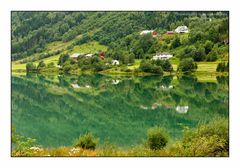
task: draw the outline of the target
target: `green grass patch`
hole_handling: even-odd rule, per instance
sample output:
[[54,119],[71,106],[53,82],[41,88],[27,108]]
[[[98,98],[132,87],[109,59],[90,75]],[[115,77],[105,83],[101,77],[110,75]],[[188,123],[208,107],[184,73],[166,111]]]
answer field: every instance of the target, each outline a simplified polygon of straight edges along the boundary
[[71,50],[70,51],[66,51],[67,53],[71,55],[71,54],[76,53],[95,53],[99,51],[106,51],[107,49],[107,47],[98,43],[99,42],[94,41],[92,42],[87,43],[85,44],[73,46],[75,47]]

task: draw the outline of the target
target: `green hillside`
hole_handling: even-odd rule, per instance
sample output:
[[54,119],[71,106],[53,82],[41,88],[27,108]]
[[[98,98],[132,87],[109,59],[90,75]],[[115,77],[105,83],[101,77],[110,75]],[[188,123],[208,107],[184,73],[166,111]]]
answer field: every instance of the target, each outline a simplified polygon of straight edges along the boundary
[[[139,67],[139,60],[146,60],[151,59],[154,54],[161,52],[170,52],[174,57],[171,61],[174,70],[176,71],[180,61],[186,58],[191,58],[196,62],[215,62],[210,68],[216,69],[218,62],[228,62],[228,13],[226,12],[12,12],[12,70],[26,70],[26,64],[31,62],[37,66],[41,60],[49,67],[58,67],[59,57],[64,54],[70,56],[75,53],[95,53],[104,52],[107,59],[103,62],[97,59],[90,61],[89,66],[83,66],[83,62],[87,60],[79,60],[75,63],[67,60],[66,67],[63,63],[62,68],[72,66],[67,72],[72,72],[85,69],[92,69],[95,71],[132,71]],[[170,31],[174,32],[177,27],[182,25],[187,26],[190,33],[180,33],[166,34]],[[119,60],[122,67],[116,70],[109,66],[104,66],[110,63],[112,59]],[[155,38],[151,34],[139,35],[142,30],[153,30],[158,34]],[[202,71],[208,71],[208,67]]]

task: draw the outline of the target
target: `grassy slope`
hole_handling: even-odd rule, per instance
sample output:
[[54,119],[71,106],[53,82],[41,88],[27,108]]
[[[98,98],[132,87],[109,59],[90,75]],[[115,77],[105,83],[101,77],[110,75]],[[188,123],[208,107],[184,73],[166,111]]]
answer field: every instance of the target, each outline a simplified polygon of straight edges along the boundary
[[[103,45],[101,45],[97,42],[93,41],[82,45],[77,45],[72,49],[67,49],[67,47],[71,45],[76,39],[75,40],[65,43],[60,41],[54,42],[47,45],[46,50],[47,51],[51,52],[59,50],[63,50],[64,51],[59,54],[46,58],[33,62],[33,63],[37,64],[41,61],[43,61],[47,64],[53,62],[56,66],[60,55],[63,53],[67,53],[71,55],[71,54],[76,53],[94,53],[100,50],[105,51],[107,50],[107,47]],[[22,64],[19,62],[22,60],[17,60],[19,61],[12,62],[12,70],[15,71],[25,71],[26,65],[26,63]],[[40,54],[38,54],[33,55],[36,56]]]

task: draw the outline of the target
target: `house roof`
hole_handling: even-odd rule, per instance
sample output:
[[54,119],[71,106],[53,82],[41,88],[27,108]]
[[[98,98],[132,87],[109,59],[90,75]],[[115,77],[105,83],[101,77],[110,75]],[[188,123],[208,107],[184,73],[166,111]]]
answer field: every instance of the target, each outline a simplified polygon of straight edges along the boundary
[[87,54],[84,56],[90,57],[94,55],[90,53],[91,54]]
[[177,31],[188,31],[188,27],[186,26],[179,26],[174,30]]
[[175,32],[171,31],[167,31],[166,34],[173,34]]

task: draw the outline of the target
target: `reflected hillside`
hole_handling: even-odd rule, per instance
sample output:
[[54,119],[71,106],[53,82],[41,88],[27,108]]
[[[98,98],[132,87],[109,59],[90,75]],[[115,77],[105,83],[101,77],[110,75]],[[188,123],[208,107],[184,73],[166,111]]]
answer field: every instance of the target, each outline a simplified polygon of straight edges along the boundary
[[129,147],[141,143],[142,139],[146,138],[146,132],[150,127],[157,126],[163,127],[168,131],[172,138],[181,138],[184,126],[195,127],[198,123],[207,122],[217,117],[228,117],[228,82],[226,77],[217,77],[217,82],[199,82],[198,79],[190,76],[185,76],[177,78],[170,76],[162,77],[158,76],[138,77],[112,77],[100,75],[62,76],[42,76],[36,75],[18,76],[12,76],[12,124],[16,129],[17,132],[28,137],[36,138],[41,145],[47,147],[70,146],[76,137],[87,132],[91,132],[95,135],[100,138],[100,146],[106,141],[121,147]]

